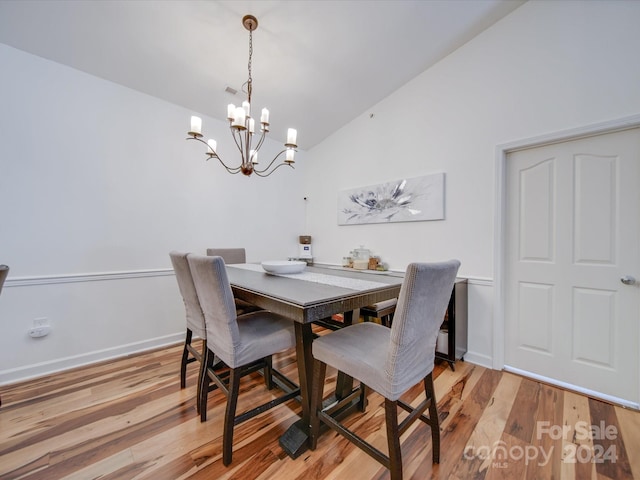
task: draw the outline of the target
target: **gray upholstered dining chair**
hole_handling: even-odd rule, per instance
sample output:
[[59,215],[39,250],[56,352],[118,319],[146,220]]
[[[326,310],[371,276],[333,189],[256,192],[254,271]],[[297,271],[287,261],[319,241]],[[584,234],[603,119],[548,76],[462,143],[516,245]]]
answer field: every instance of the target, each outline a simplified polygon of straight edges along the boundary
[[[182,355],[180,371],[180,385],[183,390],[186,386],[186,373],[188,364],[196,361],[200,363],[197,388],[197,410],[200,414],[200,391],[201,379],[204,372],[204,358],[207,347],[207,341],[205,321],[192,277],[191,272],[187,258],[191,254],[172,250],[169,254],[176,277],[179,289],[185,306],[186,318],[186,336]],[[192,338],[194,334],[202,339],[202,348],[199,352],[192,344]]]
[[[234,426],[247,420],[269,409],[300,395],[300,388],[272,366],[272,354],[295,347],[295,339],[293,321],[264,309],[237,316],[232,291],[227,274],[224,260],[218,256],[189,255],[188,260],[198,296],[204,315],[207,333],[207,350],[205,354],[206,369],[202,378],[200,412],[202,421],[206,420],[207,396],[211,380],[227,397],[223,434],[223,462],[225,466],[231,464]],[[268,402],[237,415],[236,410],[241,376],[263,369],[267,388],[271,389],[274,384],[284,391],[282,395]],[[222,360],[228,368],[216,369],[213,364],[214,355]]]
[[223,258],[226,264],[235,264],[246,263],[246,248],[208,248],[206,251],[207,256],[219,256]]
[[[317,445],[321,422],[335,430],[390,470],[392,480],[402,480],[402,461],[400,437],[415,420],[419,419],[431,426],[433,463],[438,463],[440,451],[440,432],[432,374],[434,364],[436,339],[451,293],[460,263],[456,260],[437,263],[413,263],[408,266],[403,284],[401,288],[393,323],[390,329],[372,322],[358,323],[315,339],[312,346],[312,352],[315,359],[312,386],[310,447],[313,451]],[[388,452],[387,456],[333,418],[330,414],[359,397],[359,408],[364,411],[368,387],[385,397],[385,410]],[[360,387],[344,398],[323,408],[323,389],[327,364],[360,381]],[[424,384],[426,399],[414,408],[400,399],[405,392],[420,382]],[[398,406],[410,414],[398,425]],[[428,417],[423,413],[428,409]]]
[[[221,256],[226,264],[237,264],[246,263],[246,252],[245,248],[208,248],[206,251],[207,256]],[[261,309],[259,307],[239,298],[234,298],[238,314],[247,313]]]
[[8,275],[10,269],[9,266],[5,265],[0,265],[0,293],[1,293],[4,283]]
[[[10,269],[9,266],[5,265],[0,265],[0,293],[1,293],[4,283],[8,275]],[[1,399],[0,397],[0,405],[2,404]]]

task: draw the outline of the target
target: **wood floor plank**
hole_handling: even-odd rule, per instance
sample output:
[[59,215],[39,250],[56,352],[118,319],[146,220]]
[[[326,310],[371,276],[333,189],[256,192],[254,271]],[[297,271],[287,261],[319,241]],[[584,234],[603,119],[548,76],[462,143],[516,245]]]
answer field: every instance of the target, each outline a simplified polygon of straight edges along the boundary
[[591,420],[590,416],[588,398],[582,395],[567,391],[564,392],[563,419],[562,425],[563,429],[562,438],[561,479],[566,480],[597,480],[597,474],[595,468],[595,463],[587,462],[576,462],[576,451],[587,449],[590,453],[594,451],[592,440],[590,436],[577,435],[576,427],[585,423],[589,425]]
[[[535,420],[537,417],[537,412],[541,385],[533,380],[523,379],[514,402],[515,408],[512,409],[505,428],[505,432],[514,437],[519,439],[526,444],[529,444],[533,438],[535,430]],[[528,413],[523,416],[523,412]]]
[[591,417],[593,443],[595,451],[593,457],[588,459],[595,461],[596,469],[599,476],[603,475],[612,479],[621,480],[633,478],[625,444],[620,433],[620,428],[614,406],[597,400],[589,399],[589,406]]
[[[0,479],[56,479],[196,480],[200,479],[283,480],[323,479],[388,480],[388,471],[332,430],[321,435],[316,451],[307,451],[295,460],[287,457],[277,440],[298,415],[301,407],[293,400],[236,427],[233,462],[228,468],[221,464],[221,443],[224,396],[216,390],[209,395],[207,422],[201,423],[195,409],[197,364],[189,366],[186,389],[179,388],[179,365],[182,346],[177,345],[0,388],[3,404],[0,408]],[[606,404],[511,374],[487,369],[465,362],[457,362],[455,371],[440,362],[433,371],[441,425],[441,464],[432,465],[430,427],[417,421],[402,437],[404,479],[494,478],[525,479],[529,478],[600,479],[634,478],[640,468],[640,413]],[[555,440],[536,437],[536,428],[542,421],[569,427],[585,419],[589,424],[601,421],[619,428],[619,436],[601,447],[614,446],[621,452],[617,464],[567,463],[555,452],[547,468],[530,469],[524,460],[508,462],[465,460],[464,449],[502,441],[505,448],[550,447],[561,451],[566,444],[594,449],[593,441],[572,436]],[[351,414],[346,423],[385,452],[386,436],[382,396],[370,394],[367,412]],[[241,385],[241,403],[246,408],[272,397],[259,375],[254,375]],[[297,379],[295,356],[291,353],[275,357],[276,368]],[[406,399],[415,405],[425,394],[419,385],[407,391]],[[328,371],[326,393],[335,387],[335,371]]]
[[[509,480],[525,478],[526,472],[526,464],[524,458],[519,457],[519,453],[524,451],[529,444],[517,437],[510,434],[505,431],[501,438],[501,447],[497,450],[486,476],[485,480]],[[517,405],[513,408],[518,408]]]
[[631,469],[633,478],[640,478],[640,413],[621,407],[615,407],[616,414],[623,441],[626,447],[626,451]]
[[420,471],[432,471],[437,475],[448,475],[464,456],[464,449],[484,410],[489,403],[500,380],[502,373],[492,370],[482,369],[483,371],[475,386],[456,414],[450,420],[441,433],[441,445],[447,445],[441,454],[440,464],[433,466],[430,458],[422,461]]
[[472,478],[478,480],[483,479],[492,462],[492,452],[500,440],[507,421],[507,417],[513,406],[513,402],[520,386],[522,379],[512,374],[503,374],[493,396],[484,410],[463,451],[463,457],[456,465],[450,477],[462,480]]
[[564,392],[550,385],[542,384],[539,389],[538,405],[535,426],[531,445],[527,446],[525,452],[526,480],[533,480],[541,478],[560,478],[561,474],[562,448],[562,435],[553,435],[546,432],[547,424],[550,428],[556,426],[561,430],[563,421]]

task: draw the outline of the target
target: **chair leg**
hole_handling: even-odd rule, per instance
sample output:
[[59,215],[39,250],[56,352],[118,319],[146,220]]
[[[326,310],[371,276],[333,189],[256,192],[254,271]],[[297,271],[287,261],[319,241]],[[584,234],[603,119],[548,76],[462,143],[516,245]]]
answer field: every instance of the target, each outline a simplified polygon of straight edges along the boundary
[[433,382],[433,376],[431,372],[424,380],[426,398],[431,398],[431,403],[429,407],[429,415],[432,438],[432,458],[433,463],[439,463],[440,451],[440,436],[439,419],[437,409],[437,402],[436,400]]
[[240,378],[241,376],[239,368],[234,368],[230,370],[229,383],[229,392],[227,398],[227,402],[224,422],[223,443],[223,464],[226,466],[230,465],[232,461],[232,456],[233,436],[237,403],[239,390]]
[[207,417],[207,404],[210,380],[208,370],[213,364],[215,355],[207,347],[204,351],[204,355],[202,359],[202,373],[199,385],[199,395],[198,400],[200,404],[199,409],[201,420],[201,422],[205,422]]
[[263,371],[264,378],[265,380],[265,384],[268,390],[272,390],[274,385],[273,383],[272,368],[273,370],[272,357],[273,356],[269,356],[264,358],[265,364]]
[[387,438],[389,454],[389,467],[391,480],[402,480],[402,458],[400,444],[400,436],[398,424],[398,419],[397,402],[385,398],[385,410],[386,422]]
[[182,355],[180,373],[180,381],[181,389],[184,389],[186,386],[186,372],[188,361],[188,353],[189,355],[188,347],[191,343],[192,337],[192,331],[187,328],[185,341]]
[[197,413],[200,414],[201,404],[202,384],[203,376],[206,375],[206,371],[207,365],[205,361],[206,353],[208,349],[206,339],[203,339],[202,342],[201,359],[199,367],[197,390],[196,401]]
[[368,388],[364,383],[360,382],[360,396],[358,406],[359,411],[363,413],[365,413],[368,402],[367,401],[367,396]]
[[322,409],[322,404],[324,387],[324,383],[326,371],[326,364],[317,360],[314,360],[312,386],[312,395],[310,401],[310,432],[309,447],[312,451],[316,449],[320,426],[320,420],[318,416],[318,411]]

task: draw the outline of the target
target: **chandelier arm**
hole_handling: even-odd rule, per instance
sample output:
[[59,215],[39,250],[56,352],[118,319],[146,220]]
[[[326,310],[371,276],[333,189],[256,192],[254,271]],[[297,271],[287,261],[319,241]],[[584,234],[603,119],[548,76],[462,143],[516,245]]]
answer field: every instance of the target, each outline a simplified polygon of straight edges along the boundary
[[266,137],[266,131],[264,130],[263,129],[261,135],[255,150],[258,151],[259,151]]
[[[204,144],[207,148],[207,153],[209,150],[213,151],[213,156],[208,153],[206,154],[210,156],[210,157],[219,158],[218,154],[212,149],[211,148],[209,144],[200,138],[194,136],[188,137],[187,136],[186,140],[195,140],[199,142]],[[225,168],[227,168],[226,166],[225,164]]]
[[194,136],[190,136],[185,139],[187,140],[195,140],[208,146],[207,142],[206,142],[200,138]]
[[224,168],[231,173],[237,173],[240,171],[240,167],[230,167],[225,164],[221,158],[217,155],[214,157],[217,158]]
[[264,174],[264,173],[267,169],[262,170],[260,171],[254,170],[253,173],[260,177],[267,177],[277,170],[279,168],[283,166],[288,166],[292,168],[294,168],[294,166],[290,163],[289,163],[284,162],[279,164],[268,173]]
[[[239,173],[241,169],[240,167],[231,167],[227,166],[217,153],[213,149],[213,155],[206,153],[211,158],[216,158],[227,171],[232,174]],[[186,138],[186,140],[196,140],[203,144],[207,146],[208,150],[211,149],[210,145],[202,139],[195,137],[191,136]]]
[[227,166],[220,158],[219,156],[217,157],[216,157],[222,165],[227,171],[227,172],[231,174],[235,174],[240,173],[241,169],[241,167],[236,167],[232,168]]
[[[286,152],[287,149],[286,149],[279,152],[264,169],[260,170],[253,169],[256,174],[263,173],[270,169],[274,163],[282,154]],[[288,163],[286,162],[282,162],[282,163],[277,166],[280,166]]]
[[243,155],[243,163],[250,164],[252,160],[251,159],[250,150],[251,152],[251,134],[248,128],[245,132],[245,141],[244,148],[245,146],[245,151]]
[[243,150],[243,145],[241,133],[240,131],[233,128],[231,128],[232,132],[232,137],[233,137],[237,147],[243,157],[244,157]]
[[239,173],[241,169],[241,167],[229,167],[220,157],[217,153],[212,157],[217,159],[220,163],[229,173],[234,174]]

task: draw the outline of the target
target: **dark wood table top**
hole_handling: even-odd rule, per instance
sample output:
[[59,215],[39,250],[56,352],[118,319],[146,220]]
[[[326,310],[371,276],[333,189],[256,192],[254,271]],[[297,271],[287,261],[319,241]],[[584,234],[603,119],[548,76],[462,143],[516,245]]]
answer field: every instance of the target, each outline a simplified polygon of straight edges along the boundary
[[[403,280],[403,275],[398,273],[380,274],[372,274],[350,269],[338,269],[322,267],[307,267],[302,274],[283,276],[269,274],[260,270],[259,265],[246,264],[234,265],[226,265],[229,281],[236,296],[264,308],[283,315],[301,323],[307,323],[327,318],[334,314],[352,311],[369,304],[397,297]],[[314,277],[318,281],[309,281]]]

